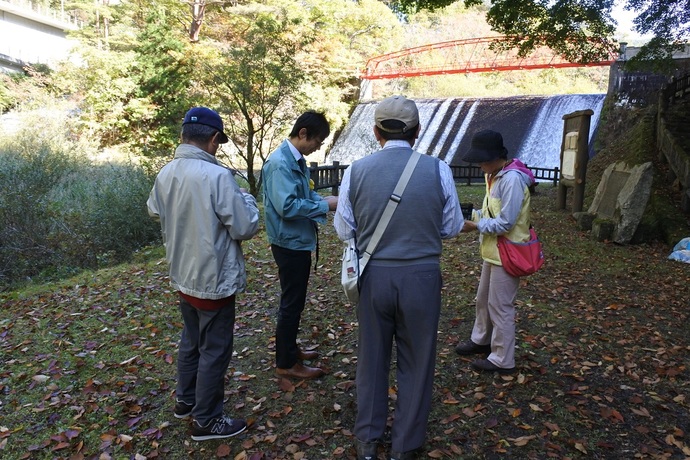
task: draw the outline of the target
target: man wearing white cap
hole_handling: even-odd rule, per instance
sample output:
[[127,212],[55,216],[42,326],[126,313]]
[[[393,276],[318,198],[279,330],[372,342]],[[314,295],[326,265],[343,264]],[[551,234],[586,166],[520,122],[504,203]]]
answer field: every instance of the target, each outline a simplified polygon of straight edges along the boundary
[[[359,325],[357,375],[357,414],[354,428],[357,456],[359,460],[376,459],[379,443],[384,435],[388,413],[389,370],[391,362],[393,339],[396,345],[398,394],[395,404],[395,418],[391,431],[391,460],[414,459],[424,444],[432,393],[442,283],[440,265],[442,239],[450,238],[460,233],[464,222],[451,171],[448,165],[431,156],[421,155],[412,149],[420,131],[419,115],[415,102],[402,96],[392,96],[380,102],[375,111],[374,134],[382,149],[353,163],[344,173],[334,224],[339,237],[344,240],[355,236],[359,253],[363,254],[390,199],[399,202],[392,217],[360,278],[360,296],[357,311]],[[392,194],[409,159],[418,155],[418,161],[406,187],[400,196]]]

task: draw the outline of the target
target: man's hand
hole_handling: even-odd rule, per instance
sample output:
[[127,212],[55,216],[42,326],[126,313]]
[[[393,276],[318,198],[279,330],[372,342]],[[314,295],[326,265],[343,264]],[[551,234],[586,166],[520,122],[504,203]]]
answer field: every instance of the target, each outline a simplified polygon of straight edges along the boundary
[[327,196],[323,199],[328,202],[329,207],[329,211],[335,211],[337,207],[338,197],[336,196]]

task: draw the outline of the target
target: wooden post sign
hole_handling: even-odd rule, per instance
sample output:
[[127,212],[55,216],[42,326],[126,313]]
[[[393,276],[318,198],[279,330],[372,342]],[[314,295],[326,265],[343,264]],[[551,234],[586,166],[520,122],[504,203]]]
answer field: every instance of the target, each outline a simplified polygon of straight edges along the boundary
[[594,112],[589,109],[578,111],[563,116],[564,124],[560,158],[560,177],[558,189],[558,209],[565,209],[568,188],[573,188],[573,213],[582,211],[584,200],[584,194],[587,162],[589,158],[589,134],[591,117]]

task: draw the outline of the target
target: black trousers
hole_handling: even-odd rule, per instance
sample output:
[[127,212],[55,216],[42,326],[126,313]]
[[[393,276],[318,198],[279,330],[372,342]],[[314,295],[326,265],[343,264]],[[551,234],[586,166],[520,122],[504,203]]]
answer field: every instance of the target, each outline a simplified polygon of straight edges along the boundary
[[277,315],[276,338],[276,368],[288,369],[296,365],[298,350],[296,339],[298,334],[302,311],[304,310],[311,265],[311,251],[303,251],[293,250],[274,245],[271,245],[272,254],[277,265],[281,289],[281,295],[279,309]]

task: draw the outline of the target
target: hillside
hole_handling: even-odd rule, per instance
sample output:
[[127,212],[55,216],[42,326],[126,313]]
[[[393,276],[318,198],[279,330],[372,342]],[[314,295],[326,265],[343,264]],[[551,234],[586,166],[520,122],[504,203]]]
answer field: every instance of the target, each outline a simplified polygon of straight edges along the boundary
[[[317,349],[329,374],[321,380],[280,385],[273,375],[273,329],[279,291],[277,275],[263,232],[243,246],[248,260],[249,288],[238,300],[234,358],[228,371],[226,411],[251,421],[248,432],[230,441],[191,442],[187,424],[172,417],[177,342],[181,326],[160,248],[143,251],[133,263],[18,292],[1,294],[0,333],[0,457],[16,459],[234,458],[241,459],[354,459],[352,428],[355,407],[356,319],[352,306],[345,303],[338,284],[340,247],[330,224],[322,227],[319,269],[312,275],[301,335],[304,347]],[[556,188],[541,185],[532,202],[534,223],[545,244],[547,263],[542,271],[522,281],[518,298],[517,375],[504,377],[472,373],[468,361],[454,354],[453,346],[468,335],[473,321],[473,300],[480,269],[477,240],[472,235],[461,235],[443,245],[444,292],[434,397],[425,458],[468,459],[619,458],[682,459],[690,455],[687,434],[690,427],[688,313],[690,274],[687,265],[667,260],[669,247],[661,243],[625,246],[595,242],[578,230],[568,212],[556,210]],[[462,201],[481,202],[482,186],[457,187]],[[392,385],[389,395],[393,404],[397,389]]]
[[[664,242],[671,247],[681,239],[690,235],[690,215],[680,211],[681,190],[671,177],[668,164],[659,157],[656,145],[656,106],[641,107],[621,107],[611,104],[610,97],[603,110],[595,146],[596,155],[588,162],[585,203],[585,210],[590,206],[603,172],[611,163],[623,161],[631,165],[636,165],[651,161],[655,171],[652,194],[639,227],[639,237],[645,240],[658,240]],[[683,122],[690,112],[690,104],[686,99],[685,103],[677,105],[670,116],[677,118],[675,136],[686,145],[690,145],[690,131],[684,128]]]

